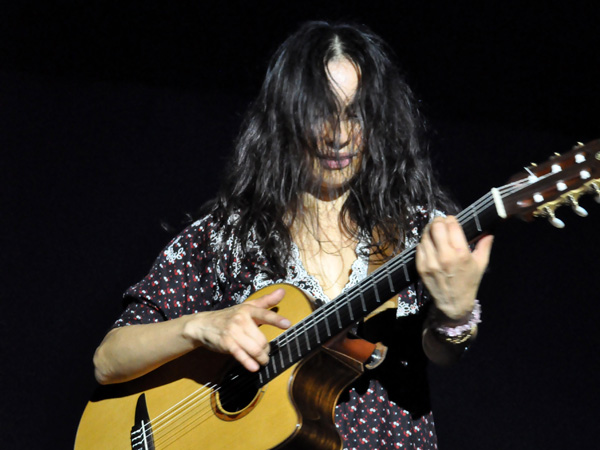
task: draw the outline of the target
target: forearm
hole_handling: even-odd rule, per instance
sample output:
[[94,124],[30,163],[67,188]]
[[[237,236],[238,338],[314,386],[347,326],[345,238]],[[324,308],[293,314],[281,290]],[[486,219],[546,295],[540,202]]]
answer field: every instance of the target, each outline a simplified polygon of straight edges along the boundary
[[233,355],[247,370],[256,371],[269,360],[269,343],[263,333],[258,329],[258,324],[266,324],[285,329],[291,325],[290,321],[270,309],[275,306],[282,300],[285,294],[284,289],[277,289],[269,293],[234,306],[218,310],[210,310],[158,323],[128,326],[111,330],[97,349],[94,358],[96,379],[102,384],[124,382],[143,375],[168,362],[200,346],[209,350]]
[[109,332],[97,349],[94,356],[95,376],[99,384],[109,384],[127,381],[139,377],[172,360],[194,349],[197,344],[185,334],[185,324],[194,316],[184,316],[176,319],[163,322],[138,325],[132,325],[114,329]]

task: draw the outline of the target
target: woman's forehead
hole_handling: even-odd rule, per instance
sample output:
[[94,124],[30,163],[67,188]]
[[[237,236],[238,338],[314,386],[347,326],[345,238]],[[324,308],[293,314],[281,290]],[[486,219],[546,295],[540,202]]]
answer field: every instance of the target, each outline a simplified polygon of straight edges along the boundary
[[327,71],[330,83],[333,91],[344,106],[348,105],[353,99],[358,87],[359,79],[356,67],[351,61],[346,58],[339,58],[329,61],[327,64]]

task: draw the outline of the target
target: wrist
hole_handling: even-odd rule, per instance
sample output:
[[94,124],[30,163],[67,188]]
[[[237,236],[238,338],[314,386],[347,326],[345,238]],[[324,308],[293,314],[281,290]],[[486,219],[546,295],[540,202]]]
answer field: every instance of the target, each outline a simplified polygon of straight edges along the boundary
[[436,308],[433,313],[433,317],[430,320],[430,328],[438,337],[447,342],[454,344],[461,344],[476,336],[478,324],[481,323],[481,306],[478,300],[475,300],[473,308],[471,312],[457,319],[450,318]]
[[202,327],[198,325],[201,320],[200,312],[195,314],[181,316],[178,320],[181,320],[181,329],[180,334],[183,339],[194,348],[202,346],[202,338],[201,333]]

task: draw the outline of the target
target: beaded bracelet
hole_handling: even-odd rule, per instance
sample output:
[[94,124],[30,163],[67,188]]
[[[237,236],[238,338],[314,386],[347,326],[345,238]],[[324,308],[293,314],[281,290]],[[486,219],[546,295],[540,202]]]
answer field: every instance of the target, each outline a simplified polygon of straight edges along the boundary
[[468,322],[462,325],[453,327],[445,326],[436,326],[433,330],[448,342],[455,344],[460,344],[465,342],[471,338],[475,333],[477,329],[477,324],[481,323],[481,307],[480,302],[476,299],[474,302],[474,308],[470,314]]

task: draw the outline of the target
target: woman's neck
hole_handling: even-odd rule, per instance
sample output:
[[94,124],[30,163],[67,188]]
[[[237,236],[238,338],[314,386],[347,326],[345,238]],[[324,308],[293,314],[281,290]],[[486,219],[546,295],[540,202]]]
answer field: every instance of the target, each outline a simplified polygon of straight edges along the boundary
[[307,239],[311,240],[310,237],[320,244],[331,245],[336,248],[346,247],[354,242],[353,233],[348,233],[342,222],[341,215],[342,207],[348,196],[348,192],[338,197],[325,199],[304,192],[301,197],[301,208],[291,228],[292,234],[297,243],[301,243]]
[[318,197],[308,193],[301,194],[301,214],[303,222],[326,228],[338,227],[340,223],[340,213],[344,203],[348,197],[348,193],[332,198],[328,198]]
[[348,195],[326,200],[306,194],[301,197],[301,209],[293,223],[291,229],[292,236],[298,247],[303,266],[318,282],[327,296],[333,298],[340,294],[348,281],[352,263],[357,259],[355,250],[357,243],[353,233],[348,231],[344,225],[341,215],[342,207]]

